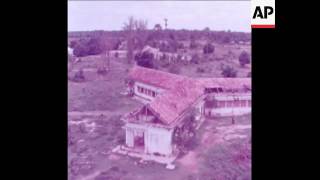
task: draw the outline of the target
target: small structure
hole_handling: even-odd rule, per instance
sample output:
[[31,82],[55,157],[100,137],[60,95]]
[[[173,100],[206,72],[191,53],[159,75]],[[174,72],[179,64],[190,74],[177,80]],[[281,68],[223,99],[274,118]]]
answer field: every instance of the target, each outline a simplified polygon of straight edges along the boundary
[[177,128],[181,127],[186,123],[185,118],[191,111],[195,111],[195,122],[199,128],[206,116],[212,117],[219,116],[225,116],[246,114],[251,112],[251,78],[192,78],[164,72],[138,66],[134,66],[129,73],[129,80],[128,86],[134,97],[144,102],[144,106],[122,117],[126,123],[124,127],[126,134],[126,143],[119,147],[115,151],[120,153],[155,161],[167,164],[171,164],[179,153],[173,141],[174,132]]
[[159,60],[162,56],[162,52],[160,52],[159,48],[154,48],[150,46],[146,45],[141,51],[141,53],[144,53],[145,52],[153,54],[153,56],[155,60]]

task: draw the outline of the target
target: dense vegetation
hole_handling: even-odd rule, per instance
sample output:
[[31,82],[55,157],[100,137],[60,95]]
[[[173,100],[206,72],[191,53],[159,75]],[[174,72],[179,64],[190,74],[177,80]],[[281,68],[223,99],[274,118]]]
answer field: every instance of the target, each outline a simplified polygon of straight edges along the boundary
[[[228,43],[232,41],[238,42],[241,41],[246,42],[251,41],[251,33],[240,32],[224,31],[190,30],[174,30],[168,29],[166,30],[144,30],[143,32],[148,40],[153,39],[157,40],[165,38],[169,39],[173,39],[172,36],[176,40],[181,41],[186,40],[190,40],[191,37],[195,39],[206,39],[217,42],[222,43]],[[101,37],[105,36],[106,37],[118,37],[122,39],[126,38],[127,31],[123,30],[117,31],[105,31],[99,30],[101,31],[87,31],[69,32],[69,38],[84,38]]]
[[[145,45],[149,45],[153,47],[158,48],[163,52],[176,52],[180,48],[184,48],[184,44],[178,42],[185,41],[191,40],[189,47],[191,49],[196,49],[199,45],[195,40],[201,40],[205,39],[211,42],[213,41],[219,43],[228,43],[232,42],[232,41],[236,43],[241,41],[246,42],[251,41],[250,33],[223,31],[210,31],[188,30],[149,30],[144,27],[138,28],[130,27],[130,23],[124,30],[118,31],[93,31],[73,32],[69,32],[69,38],[78,40],[71,40],[70,47],[74,48],[74,54],[79,57],[98,54],[102,52],[107,49],[117,49],[121,41],[128,40],[128,45],[132,50],[137,49],[141,49]],[[214,46],[211,44],[207,44],[203,50],[205,54],[214,52]],[[167,41],[163,42],[160,41]]]
[[240,54],[239,59],[239,61],[241,66],[245,66],[245,65],[250,63],[250,57],[248,53],[244,51]]

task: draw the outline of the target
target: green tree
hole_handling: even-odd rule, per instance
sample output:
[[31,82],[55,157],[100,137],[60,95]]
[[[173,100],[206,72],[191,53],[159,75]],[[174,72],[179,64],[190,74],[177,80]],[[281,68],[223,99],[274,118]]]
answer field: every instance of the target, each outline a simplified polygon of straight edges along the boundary
[[241,66],[244,67],[245,65],[250,63],[250,59],[249,55],[246,51],[242,51],[239,57],[239,61]]
[[225,66],[222,71],[222,75],[225,77],[237,77],[237,72],[233,67],[229,66]]
[[132,16],[131,15],[128,19],[128,21],[124,23],[123,30],[125,31],[127,40],[127,55],[128,63],[130,64],[133,58],[133,53],[135,40],[139,35],[142,32],[147,29],[147,21],[145,20],[138,20],[136,19]]
[[206,54],[210,54],[214,53],[215,48],[211,43],[207,43],[204,47],[203,49],[203,53]]

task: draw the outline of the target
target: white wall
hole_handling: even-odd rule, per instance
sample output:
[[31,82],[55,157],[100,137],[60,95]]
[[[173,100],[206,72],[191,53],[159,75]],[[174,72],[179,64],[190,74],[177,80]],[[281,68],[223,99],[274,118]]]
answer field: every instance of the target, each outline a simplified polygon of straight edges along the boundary
[[160,88],[150,85],[145,84],[140,82],[135,82],[134,85],[134,94],[143,98],[150,100],[150,101],[154,99],[154,97],[148,95],[143,93],[140,93],[138,90],[138,86],[154,91],[158,94],[164,91],[164,89]]
[[126,145],[129,147],[134,147],[134,138],[133,133],[131,129],[127,128],[126,131]]
[[206,108],[205,110],[205,114],[208,115],[209,115],[209,111],[211,112],[211,116],[225,116],[242,115],[246,114],[251,113],[251,107],[236,107],[234,108],[230,107],[226,107],[224,108],[211,108],[213,109]]
[[[246,102],[245,106],[241,107],[221,107],[205,108],[205,115],[208,116],[231,116],[236,115],[234,116],[241,115],[251,113],[251,108],[252,110],[251,103],[248,107],[248,100],[251,100],[251,94],[243,94],[234,96],[226,95],[220,94],[222,95],[216,96],[215,95],[215,99],[219,101],[233,101],[235,97],[238,100],[245,100]],[[209,115],[210,114],[212,115]]]
[[223,93],[218,96],[215,96],[215,99],[220,100],[222,100],[229,101],[227,100],[231,101],[235,99],[233,98],[237,98],[239,100],[251,100],[251,94],[237,95],[234,96],[230,95],[223,95]]
[[148,128],[146,132],[145,133],[145,152],[148,153],[152,154],[155,153],[159,153],[163,155],[171,155],[172,151],[172,130],[168,130],[163,128],[155,128],[151,127],[153,128]]
[[125,127],[126,129],[126,145],[129,147],[134,147],[134,131],[138,130],[139,131],[144,133],[144,137],[145,153],[149,153],[151,154],[155,153],[159,153],[163,155],[167,155],[167,156],[172,154],[172,136],[173,130],[168,130],[164,128],[152,127],[149,125],[135,124],[131,123],[127,123]]

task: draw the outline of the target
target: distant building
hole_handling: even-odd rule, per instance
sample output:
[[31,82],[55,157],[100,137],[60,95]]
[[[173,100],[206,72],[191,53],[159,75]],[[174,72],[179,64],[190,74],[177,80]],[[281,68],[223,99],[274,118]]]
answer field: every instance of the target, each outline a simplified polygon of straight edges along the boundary
[[141,51],[141,53],[144,53],[145,52],[153,54],[154,59],[158,60],[162,57],[163,53],[161,52],[160,52],[159,48],[154,48],[150,46],[146,45]]

